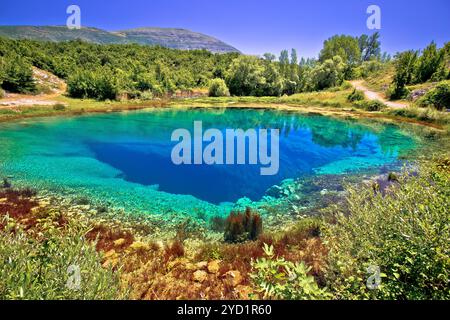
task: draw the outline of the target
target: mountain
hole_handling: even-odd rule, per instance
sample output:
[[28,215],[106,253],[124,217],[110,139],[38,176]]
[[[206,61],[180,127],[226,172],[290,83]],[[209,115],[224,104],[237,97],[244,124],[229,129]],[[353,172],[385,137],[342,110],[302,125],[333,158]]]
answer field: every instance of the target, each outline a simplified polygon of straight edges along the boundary
[[80,39],[84,41],[100,44],[119,44],[136,43],[144,45],[157,45],[169,48],[185,50],[204,49],[216,53],[240,52],[237,49],[213,37],[183,29],[169,28],[141,28],[112,32],[90,27],[86,27],[71,30],[64,26],[0,26],[0,36],[16,39],[28,39],[44,41],[52,41],[56,42]]

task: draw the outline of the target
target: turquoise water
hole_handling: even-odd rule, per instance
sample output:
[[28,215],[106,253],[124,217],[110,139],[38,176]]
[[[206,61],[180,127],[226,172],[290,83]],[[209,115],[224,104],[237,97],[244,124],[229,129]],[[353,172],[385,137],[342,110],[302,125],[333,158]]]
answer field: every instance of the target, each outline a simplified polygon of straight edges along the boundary
[[[318,115],[308,115],[284,112],[241,109],[179,110],[158,109],[146,111],[82,116],[78,117],[43,119],[0,125],[0,174],[13,177],[13,181],[24,181],[36,187],[65,192],[73,192],[98,198],[124,208],[159,214],[170,212],[216,212],[219,204],[235,202],[241,198],[246,197],[254,201],[260,200],[271,186],[279,184],[285,179],[328,174],[346,174],[354,172],[373,172],[400,165],[398,158],[401,153],[417,147],[416,140],[394,125],[337,119]],[[280,129],[280,162],[278,175],[261,177],[259,165],[174,165],[171,160],[171,152],[176,143],[171,141],[171,135],[174,129],[183,128],[193,131],[193,121],[202,121],[204,130],[209,128],[226,129],[245,129],[255,128]]]

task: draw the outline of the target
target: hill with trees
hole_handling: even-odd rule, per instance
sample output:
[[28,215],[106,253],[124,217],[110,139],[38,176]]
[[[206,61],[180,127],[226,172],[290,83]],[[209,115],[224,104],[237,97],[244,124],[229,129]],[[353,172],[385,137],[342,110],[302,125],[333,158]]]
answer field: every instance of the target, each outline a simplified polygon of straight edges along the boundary
[[16,39],[24,39],[44,41],[52,41],[56,42],[78,40],[99,44],[128,44],[135,43],[145,45],[159,46],[176,49],[187,50],[204,49],[216,53],[240,52],[237,49],[217,39],[210,36],[184,29],[170,28],[141,28],[112,32],[90,27],[83,27],[80,29],[70,29],[65,26],[0,26],[0,36]]

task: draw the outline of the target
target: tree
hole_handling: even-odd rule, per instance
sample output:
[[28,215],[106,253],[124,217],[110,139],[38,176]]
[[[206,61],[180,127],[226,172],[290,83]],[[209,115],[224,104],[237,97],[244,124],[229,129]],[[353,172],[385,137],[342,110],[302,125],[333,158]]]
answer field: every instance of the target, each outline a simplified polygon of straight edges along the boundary
[[297,65],[298,63],[298,57],[296,49],[293,48],[291,51],[291,65]]
[[263,54],[263,57],[266,61],[271,62],[275,61],[276,60],[276,56],[274,54],[270,53],[267,53]]
[[[425,48],[421,56],[417,60],[416,68],[415,72],[414,81],[416,83],[422,83],[427,81],[431,79],[436,72],[438,72],[441,66],[445,71],[445,54],[444,50],[438,50],[436,45],[433,41],[430,45]],[[435,79],[438,80],[444,80],[442,79]]]
[[270,63],[261,60],[256,57],[248,56],[240,56],[233,61],[227,73],[226,82],[229,88],[231,94],[239,96],[279,96],[283,91],[283,78],[274,63]]
[[358,38],[358,44],[360,49],[361,55],[361,60],[364,61],[368,61],[375,58],[379,59],[381,54],[381,44],[379,40],[380,36],[379,32],[376,32],[369,36],[365,34]]
[[344,73],[346,66],[343,60],[340,56],[336,56],[331,59],[326,59],[323,63],[318,65],[313,69],[311,73],[311,77],[312,85],[314,90],[321,90],[335,86],[341,85],[344,79]]
[[265,66],[264,74],[265,82],[265,83],[263,91],[263,95],[268,96],[279,96],[282,94],[284,86],[283,81],[283,79],[278,70],[274,64],[269,64]]
[[356,64],[360,61],[361,57],[361,51],[359,46],[358,39],[351,36],[341,35],[335,35],[324,42],[323,50],[321,50],[319,59],[322,63],[327,60],[332,59],[336,56],[340,56],[345,64],[352,65]]
[[401,53],[397,54],[395,57],[395,65],[396,73],[393,82],[391,86],[389,95],[391,99],[397,99],[402,98],[406,96],[408,92],[405,86],[411,83],[414,75],[415,70],[415,66],[419,52],[412,50]]
[[231,94],[234,95],[241,96],[262,95],[262,89],[265,84],[266,80],[263,75],[264,71],[264,67],[257,57],[249,56],[241,56],[233,60],[227,73],[226,82]]
[[36,86],[35,81],[33,77],[32,65],[25,59],[18,55],[14,53],[10,53],[9,55],[3,57],[2,62],[1,72],[3,75],[3,82],[0,78],[1,85],[5,90],[13,92],[24,93],[34,93],[36,90]]

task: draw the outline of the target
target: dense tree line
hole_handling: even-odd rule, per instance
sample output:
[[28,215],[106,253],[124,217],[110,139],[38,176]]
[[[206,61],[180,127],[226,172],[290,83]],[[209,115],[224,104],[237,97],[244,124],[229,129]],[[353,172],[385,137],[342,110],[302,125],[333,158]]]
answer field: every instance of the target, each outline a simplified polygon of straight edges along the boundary
[[119,95],[125,94],[132,98],[139,98],[141,94],[150,92],[156,95],[160,95],[176,91],[208,86],[211,79],[225,77],[225,73],[231,63],[239,54],[234,53],[226,54],[213,54],[204,50],[183,51],[163,48],[137,45],[100,45],[77,41],[55,43],[24,40],[13,40],[0,38],[0,75],[3,82],[2,87],[8,91],[19,92],[24,92],[32,89],[33,83],[29,76],[32,65],[50,72],[68,81],[68,93],[74,97],[84,97],[102,99],[112,99]]
[[[77,41],[54,43],[0,38],[0,84],[3,89],[14,92],[33,92],[37,89],[32,76],[32,66],[46,70],[68,81],[68,95],[78,98],[115,99],[119,97],[138,98],[143,99],[172,93],[178,90],[187,90],[202,87],[209,87],[211,96],[233,95],[240,96],[278,96],[325,89],[341,85],[344,80],[368,76],[381,68],[391,58],[386,54],[381,54],[381,47],[378,33],[357,37],[337,35],[326,40],[318,59],[300,59],[295,49],[282,51],[278,58],[269,52],[260,57],[240,55],[236,53],[222,54],[213,54],[204,50],[183,51],[158,47],[143,46],[134,44],[124,45],[100,45]],[[403,95],[404,87],[409,84],[448,77],[449,46],[438,50],[433,42],[420,56],[415,50],[396,55],[394,63],[397,69],[394,84],[393,95]]]

